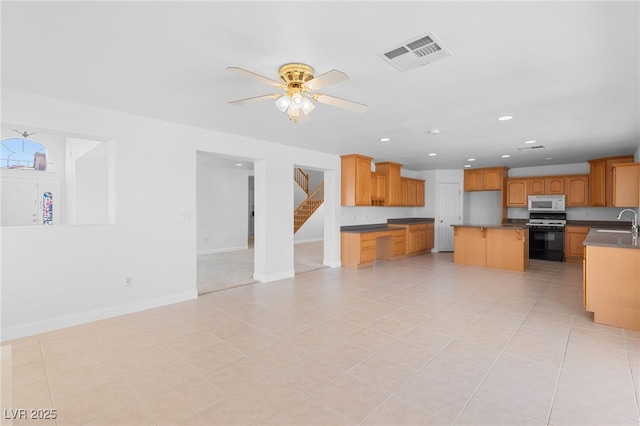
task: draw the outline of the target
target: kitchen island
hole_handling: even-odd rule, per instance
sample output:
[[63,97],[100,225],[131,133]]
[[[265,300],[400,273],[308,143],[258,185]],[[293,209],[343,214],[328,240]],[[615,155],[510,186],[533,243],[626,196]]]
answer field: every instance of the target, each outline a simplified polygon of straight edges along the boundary
[[584,305],[586,310],[594,313],[594,322],[614,326],[636,330],[640,330],[640,238],[634,237],[628,230],[602,229],[591,229],[584,241],[583,279]]
[[506,224],[504,225],[452,225],[454,232],[454,263],[518,271],[526,271],[529,261],[529,229],[523,224]]

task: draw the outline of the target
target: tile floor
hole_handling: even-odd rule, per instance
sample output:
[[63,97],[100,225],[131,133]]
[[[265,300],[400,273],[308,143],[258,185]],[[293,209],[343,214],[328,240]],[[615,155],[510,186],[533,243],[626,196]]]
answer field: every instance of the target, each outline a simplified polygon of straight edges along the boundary
[[459,424],[486,425],[589,425],[639,424],[640,364],[640,332],[595,324],[581,303],[581,265],[534,261],[526,273],[493,270],[453,264],[450,252],[376,264],[367,270],[322,269],[270,284],[253,284],[202,296],[192,301],[8,342],[12,348],[13,408],[56,408],[57,420],[32,424],[91,425],[168,424],[381,425]]

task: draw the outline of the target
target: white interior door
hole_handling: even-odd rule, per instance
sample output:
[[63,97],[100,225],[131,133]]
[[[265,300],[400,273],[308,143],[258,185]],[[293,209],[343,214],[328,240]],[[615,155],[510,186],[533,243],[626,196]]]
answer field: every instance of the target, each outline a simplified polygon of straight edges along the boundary
[[4,178],[2,181],[2,226],[34,226],[38,225],[39,219],[38,181],[35,179],[18,179]]
[[436,249],[441,252],[446,251],[453,251],[453,230],[451,225],[461,224],[461,190],[460,183],[438,183],[437,191],[438,195],[436,221]]

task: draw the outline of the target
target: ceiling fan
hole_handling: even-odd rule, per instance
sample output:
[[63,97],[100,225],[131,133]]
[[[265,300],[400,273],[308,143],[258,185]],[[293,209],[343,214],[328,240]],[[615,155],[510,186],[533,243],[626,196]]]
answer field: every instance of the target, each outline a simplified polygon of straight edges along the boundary
[[242,105],[253,102],[274,99],[277,107],[280,111],[287,113],[290,119],[297,123],[301,113],[305,116],[315,109],[314,101],[360,113],[367,111],[367,105],[314,92],[317,90],[350,79],[345,73],[334,69],[318,76],[314,77],[312,68],[306,64],[292,63],[281,66],[279,73],[281,82],[277,81],[238,67],[228,67],[227,70],[243,76],[257,80],[276,88],[284,90],[284,93],[276,93],[233,101],[228,104],[233,105]]

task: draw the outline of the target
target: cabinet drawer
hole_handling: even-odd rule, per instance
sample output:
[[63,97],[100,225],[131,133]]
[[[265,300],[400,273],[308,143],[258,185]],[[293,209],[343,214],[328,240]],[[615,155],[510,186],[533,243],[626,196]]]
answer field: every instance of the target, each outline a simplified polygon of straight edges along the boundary
[[360,260],[362,263],[371,262],[376,260],[376,250],[375,245],[372,247],[362,247],[361,252]]
[[373,248],[375,251],[376,243],[376,235],[374,234],[363,234],[361,238],[361,247],[362,249],[369,248]]

